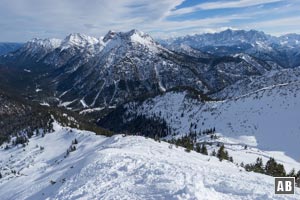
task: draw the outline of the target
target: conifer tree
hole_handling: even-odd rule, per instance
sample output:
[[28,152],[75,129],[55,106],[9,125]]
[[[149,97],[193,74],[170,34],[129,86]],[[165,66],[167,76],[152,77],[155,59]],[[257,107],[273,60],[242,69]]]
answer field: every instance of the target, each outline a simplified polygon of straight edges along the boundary
[[260,158],[258,157],[254,166],[254,167],[253,171],[259,173],[264,173],[263,163],[262,158]]
[[76,138],[75,138],[73,142],[73,144],[78,144],[78,142]]
[[208,152],[205,144],[203,144],[201,148],[201,153],[205,155],[208,155]]
[[278,164],[275,160],[274,158],[270,158],[268,162],[266,163],[265,170],[266,174],[269,175],[277,177],[282,177],[286,176],[286,173],[283,165],[282,164]]
[[287,176],[290,177],[295,177],[296,179],[296,173],[294,167],[288,174]]
[[201,153],[201,148],[199,143],[197,143],[196,146],[195,150],[196,152]]
[[239,165],[244,168],[244,164],[243,162]]
[[225,151],[225,146],[222,144],[219,149],[217,155],[217,156],[219,159],[221,161],[225,159],[226,160],[228,160],[228,153],[229,152]]
[[296,183],[296,186],[299,187],[300,187],[300,170],[299,170],[296,175],[296,181],[295,179]]

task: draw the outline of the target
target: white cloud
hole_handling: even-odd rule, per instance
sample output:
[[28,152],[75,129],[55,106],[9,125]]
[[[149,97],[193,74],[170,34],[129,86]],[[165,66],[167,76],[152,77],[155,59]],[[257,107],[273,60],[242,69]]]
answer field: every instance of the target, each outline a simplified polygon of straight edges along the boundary
[[[238,15],[229,15],[231,16],[214,17],[194,20],[176,21],[168,21],[164,20],[153,23],[144,28],[145,31],[148,32],[157,37],[163,37],[164,35],[168,35],[176,36],[195,33],[214,32],[217,30],[224,30],[224,26],[228,28],[228,23],[229,25],[231,21],[235,19],[239,19],[248,18],[248,16]],[[158,29],[157,31],[156,27],[163,27],[163,29]]]

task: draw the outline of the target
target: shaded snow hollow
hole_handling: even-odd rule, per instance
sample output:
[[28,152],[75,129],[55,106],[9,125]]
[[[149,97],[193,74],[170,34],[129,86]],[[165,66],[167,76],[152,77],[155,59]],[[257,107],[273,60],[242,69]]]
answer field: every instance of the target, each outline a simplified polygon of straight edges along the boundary
[[[71,133],[68,128],[63,128],[56,124],[54,133],[46,134],[46,137],[35,136],[30,140],[29,145],[24,148],[20,147],[15,147],[8,150],[0,149],[0,160],[1,172],[4,176],[0,181],[0,199],[57,199],[61,200],[68,199],[141,199],[231,199],[300,199],[300,191],[296,188],[296,195],[286,196],[274,196],[274,178],[261,174],[245,172],[244,169],[226,161],[220,162],[215,157],[205,156],[194,152],[186,153],[183,148],[177,147],[169,148],[169,144],[163,142],[159,143],[143,137],[131,136],[124,137],[117,135],[109,138],[102,136],[97,136],[93,133],[74,129]],[[75,138],[78,140],[77,149],[64,159],[67,149]],[[17,171],[21,175],[15,175],[8,173],[12,169]],[[55,184],[50,184],[51,180],[55,182]]]

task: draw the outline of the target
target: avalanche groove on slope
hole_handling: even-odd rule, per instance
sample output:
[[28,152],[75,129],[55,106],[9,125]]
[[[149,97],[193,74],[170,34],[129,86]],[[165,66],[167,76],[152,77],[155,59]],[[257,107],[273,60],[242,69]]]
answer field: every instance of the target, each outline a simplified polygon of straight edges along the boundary
[[[102,136],[96,136],[90,132],[66,128],[55,124],[55,132],[41,136],[34,136],[26,147],[14,147],[8,150],[0,149],[1,171],[4,176],[0,181],[0,195],[2,199],[69,199],[188,199],[299,199],[300,192],[297,188],[295,196],[275,196],[273,189],[273,178],[265,175],[245,172],[244,169],[229,162],[220,162],[214,157],[205,156],[194,152],[188,153],[182,148],[169,148],[168,143],[160,143],[142,137],[130,136],[125,137],[118,135],[109,138]],[[64,157],[67,149],[75,138],[78,142],[76,146],[77,150]],[[16,169],[16,175],[8,172]]]

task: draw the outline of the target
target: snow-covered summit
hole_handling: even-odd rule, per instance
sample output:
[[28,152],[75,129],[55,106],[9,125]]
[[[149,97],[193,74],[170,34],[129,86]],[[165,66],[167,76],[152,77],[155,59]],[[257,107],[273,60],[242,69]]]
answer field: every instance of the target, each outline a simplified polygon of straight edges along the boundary
[[159,45],[155,42],[151,36],[140,31],[136,30],[133,30],[129,32],[130,37],[132,42],[141,44],[142,45],[147,46],[151,48],[155,48],[155,46]]
[[42,39],[35,38],[31,40],[24,45],[26,50],[31,50],[40,48],[41,49],[54,50],[57,48],[65,49],[70,47],[74,47],[75,46],[79,48],[83,48],[97,44],[99,41],[98,39],[93,37],[78,33],[74,33],[69,35],[64,39],[64,40],[52,38]]
[[49,50],[52,49],[58,48],[62,43],[62,40],[54,38],[41,39],[35,38],[31,40],[25,45],[28,48],[37,48],[37,47],[49,49]]
[[62,44],[62,48],[67,48],[73,46],[75,46],[85,48],[85,47],[94,45],[99,43],[99,40],[96,38],[89,36],[88,36],[84,34],[76,33],[74,33],[69,35],[63,40]]
[[[18,56],[21,55],[26,58],[31,57],[29,58],[33,58],[37,61],[38,61],[44,57],[44,56],[53,51],[61,46],[62,42],[62,40],[53,38],[43,39],[41,39],[35,38],[24,44],[15,54],[16,55]],[[14,56],[15,55],[13,54],[10,56]]]
[[133,43],[139,45],[141,45],[152,50],[158,49],[156,48],[161,45],[155,42],[153,38],[149,35],[141,31],[134,29],[133,30],[126,32],[119,32],[111,31],[111,30],[103,37],[103,41],[106,45],[107,44],[110,42],[116,44],[116,40],[119,45],[123,45],[127,43]]

